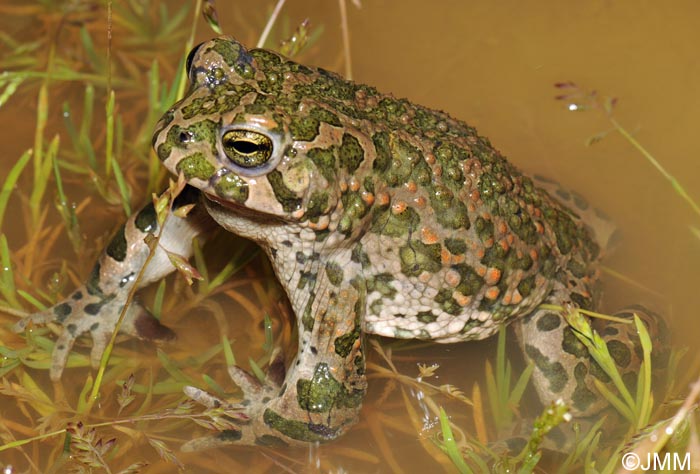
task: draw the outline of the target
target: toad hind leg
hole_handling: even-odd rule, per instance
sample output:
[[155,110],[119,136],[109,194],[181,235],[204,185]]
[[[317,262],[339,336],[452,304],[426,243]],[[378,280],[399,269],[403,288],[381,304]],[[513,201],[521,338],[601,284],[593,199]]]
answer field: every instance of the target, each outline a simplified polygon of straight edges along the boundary
[[244,401],[230,404],[193,387],[188,387],[185,392],[196,401],[210,408],[223,406],[227,412],[234,414],[230,420],[237,426],[212,436],[192,440],[183,446],[183,450],[199,450],[227,444],[301,445],[311,442],[326,442],[341,436],[357,419],[366,388],[365,367],[360,328],[361,314],[364,310],[364,283],[359,283],[357,279],[340,287],[333,286],[321,272],[316,287],[316,297],[311,296],[307,304],[308,312],[299,312],[299,351],[285,375],[280,357],[273,358],[266,380],[262,383],[238,367],[230,367],[229,372],[233,380],[243,391]]
[[[533,382],[543,405],[560,398],[567,403],[573,416],[590,417],[609,407],[607,400],[601,395],[595,386],[595,380],[611,385],[611,379],[589,353],[588,349],[577,337],[563,316],[557,312],[549,310],[537,310],[515,324],[519,342],[527,360],[534,363]],[[589,322],[603,339],[622,379],[629,388],[634,387],[642,360],[641,344],[633,320],[635,314],[639,316],[648,329],[652,338],[660,347],[655,351],[652,366],[662,364],[665,351],[663,340],[666,334],[664,322],[659,316],[641,307],[630,307],[615,313],[616,317],[630,321],[628,323],[594,319]],[[571,302],[571,293],[565,290],[555,290],[547,301],[553,304],[562,305]]]
[[[150,203],[129,218],[112,239],[95,264],[85,284],[73,291],[67,298],[44,311],[31,314],[16,323],[14,327],[15,332],[21,332],[31,324],[45,324],[51,322],[61,325],[64,329],[57,340],[53,350],[50,377],[54,381],[60,378],[75,340],[83,333],[89,332],[94,340],[90,358],[93,366],[97,365],[116,325],[123,308],[150,251],[143,238],[149,233],[159,234],[154,205]],[[192,253],[192,238],[203,233],[214,225],[201,204],[195,206],[187,216],[183,218],[173,215],[167,220],[155,253],[138,284],[139,289],[165,276],[175,270],[163,248],[188,258]],[[160,323],[137,302],[131,302],[120,328],[121,332],[147,340],[168,340],[174,338],[174,333]],[[187,185],[173,203],[173,209],[198,202],[200,191]]]

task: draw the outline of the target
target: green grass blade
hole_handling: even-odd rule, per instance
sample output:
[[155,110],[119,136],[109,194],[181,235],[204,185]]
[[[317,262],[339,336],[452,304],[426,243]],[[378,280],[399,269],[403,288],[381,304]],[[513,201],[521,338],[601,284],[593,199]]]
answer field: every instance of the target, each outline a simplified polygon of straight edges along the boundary
[[118,162],[114,161],[112,166],[113,166],[114,175],[120,194],[122,206],[127,218],[131,215],[130,199],[129,194],[129,190],[122,173],[121,168]]
[[208,269],[200,243],[198,238],[193,238],[193,254],[195,266],[200,273],[202,279],[197,283],[203,288],[209,288],[209,284],[210,282]]
[[2,230],[2,226],[7,205],[10,197],[19,177],[31,158],[32,154],[32,150],[30,149],[25,151],[16,163],[12,166],[0,192],[0,233]]
[[77,154],[81,154],[82,150],[80,138],[79,134],[72,119],[72,113],[69,102],[65,101],[62,106],[62,114],[64,125],[67,131],[72,144],[74,149]]
[[222,335],[222,347],[225,359],[227,366],[231,366],[236,365],[236,361],[231,344],[229,340],[226,336]]
[[14,274],[12,266],[9,248],[5,234],[0,234],[0,260],[2,264],[2,271],[0,274],[0,291],[7,302],[14,308],[22,308],[16,297],[16,289],[14,281]]
[[172,376],[175,381],[184,383],[188,385],[196,385],[196,382],[183,372],[176,365],[170,358],[166,353],[159,349],[157,351],[157,356],[166,371]]
[[273,333],[272,328],[272,321],[267,311],[264,316],[265,341],[263,345],[263,348],[268,355],[272,353],[274,341]]
[[518,474],[531,474],[534,470],[539,462],[543,453],[538,452],[525,459],[523,463],[518,471]]
[[10,99],[24,80],[24,76],[15,76],[10,80],[0,96],[0,108]]
[[208,287],[208,292],[227,281],[231,276],[237,272],[258,254],[258,250],[254,250],[239,258],[233,257],[227,264],[211,281]]
[[167,280],[163,279],[159,282],[154,299],[152,311],[153,316],[160,320],[162,313],[162,307],[165,295],[166,285],[166,281]]
[[213,378],[206,374],[202,375],[203,380],[209,388],[209,392],[215,393],[222,397],[226,392]]
[[98,55],[94,48],[94,44],[90,35],[86,27],[82,27],[80,30],[80,38],[82,43],[83,49],[85,53],[89,59],[90,63],[96,66],[99,65],[103,65],[102,55]]
[[450,459],[459,472],[463,474],[472,474],[473,472],[471,468],[466,463],[456,443],[453,433],[451,429],[449,420],[444,409],[440,407],[439,417],[443,440],[443,448]]
[[534,362],[530,362],[525,369],[521,374],[512,390],[508,399],[509,404],[512,406],[518,405],[521,398],[526,388],[531,376],[534,369]]
[[57,155],[60,142],[60,135],[55,135],[49,146],[47,153],[41,164],[38,175],[35,176],[35,183],[29,200],[32,216],[32,221],[34,229],[38,224],[39,218],[42,207],[41,205],[53,167],[53,161]]
[[[114,90],[111,90],[109,96],[106,106],[106,135],[105,158],[105,175],[108,180],[111,176],[114,156],[113,157],[114,131],[114,118],[115,96]],[[131,214],[128,212],[127,217]]]
[[264,382],[265,378],[266,377],[264,372],[256,362],[251,358],[249,358],[249,362],[251,370],[255,376],[261,383]]
[[54,176],[57,190],[59,211],[62,217],[75,252],[79,254],[80,247],[82,242],[78,228],[78,221],[74,207],[69,205],[64,191],[62,178],[57,158],[54,154],[52,161]]
[[610,404],[632,424],[636,424],[635,416],[631,406],[618,397],[607,388],[603,383],[596,379],[594,383],[597,389]]
[[[651,389],[651,359],[652,343],[647,328],[640,318],[635,314],[634,321],[641,343],[643,354],[643,360],[638,377],[637,408],[637,420],[636,429],[643,429],[649,422],[652,404],[651,400],[652,396]],[[642,387],[641,391],[638,387]]]
[[90,131],[93,117],[94,103],[94,87],[91,81],[89,82],[85,89],[83,105],[83,114],[79,134],[82,152],[87,156],[89,165],[92,170],[97,172],[97,161],[93,145],[90,140]]

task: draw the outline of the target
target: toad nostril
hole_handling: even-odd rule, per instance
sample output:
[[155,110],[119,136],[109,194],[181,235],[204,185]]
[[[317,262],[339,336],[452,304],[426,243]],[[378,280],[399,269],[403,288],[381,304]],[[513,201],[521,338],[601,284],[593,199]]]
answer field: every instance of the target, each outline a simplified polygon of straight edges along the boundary
[[191,141],[193,137],[191,132],[187,131],[181,131],[179,135],[178,136],[180,143],[186,143]]

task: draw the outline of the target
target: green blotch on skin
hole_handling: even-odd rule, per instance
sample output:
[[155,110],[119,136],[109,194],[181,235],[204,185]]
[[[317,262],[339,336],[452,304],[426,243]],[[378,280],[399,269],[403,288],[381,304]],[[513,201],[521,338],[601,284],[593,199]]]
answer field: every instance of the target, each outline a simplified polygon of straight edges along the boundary
[[261,69],[266,71],[274,69],[278,69],[282,64],[282,58],[276,54],[268,50],[264,49],[254,49],[249,52],[250,56],[254,58],[256,62]]
[[592,309],[593,303],[591,298],[588,298],[578,293],[573,292],[569,294],[570,299],[580,308],[587,309]]
[[417,313],[416,317],[418,321],[419,321],[423,323],[431,323],[437,320],[437,316],[431,311],[424,311]]
[[578,278],[583,278],[586,274],[586,268],[583,262],[573,259],[568,262],[567,268],[571,273],[573,275]]
[[367,291],[369,292],[376,291],[389,299],[393,298],[397,291],[397,290],[389,284],[395,280],[395,278],[391,273],[381,273],[376,275],[367,277],[366,282]]
[[456,255],[465,254],[467,250],[467,246],[465,240],[460,239],[447,238],[449,239],[445,239],[445,246],[452,254]]
[[420,223],[420,215],[411,207],[407,207],[403,212],[396,214],[388,208],[382,209],[377,209],[373,214],[371,231],[392,237],[404,237],[408,235],[410,231],[417,228]]
[[356,325],[352,331],[341,336],[335,339],[334,344],[334,349],[336,353],[340,356],[344,358],[348,356],[352,350],[356,340],[360,337],[360,333],[361,331],[359,325]]
[[527,277],[520,281],[517,288],[522,297],[528,297],[531,293],[535,286],[535,276],[534,274]]
[[315,299],[315,293],[312,292],[306,305],[304,311],[302,315],[302,324],[304,328],[307,332],[312,332],[315,322],[314,314],[312,312],[312,306]]
[[461,334],[468,334],[473,329],[480,326],[481,322],[477,320],[468,320],[470,321],[466,322],[462,329],[460,331]]
[[123,262],[126,257],[127,251],[127,244],[125,236],[125,225],[122,225],[117,232],[110,242],[106,249],[106,252],[110,257],[119,262]]
[[[589,374],[606,384],[610,383],[612,381],[610,377],[601,366],[590,357],[588,357],[589,363],[588,371],[589,369]],[[636,380],[636,374],[632,374],[634,375],[634,380]],[[628,375],[629,373],[622,375]]]
[[91,315],[96,315],[100,312],[103,307],[116,297],[115,293],[114,294],[107,295],[98,302],[88,304],[84,306],[84,313]]
[[237,175],[229,172],[228,174],[221,176],[215,187],[216,194],[222,197],[236,202],[241,204],[245,203],[249,195],[249,188],[247,183],[244,179]]
[[305,216],[305,218],[311,220],[317,218],[325,213],[328,205],[328,200],[329,198],[327,193],[319,191],[314,191],[308,201]]
[[220,126],[217,122],[207,119],[192,124],[185,129],[192,134],[192,142],[198,142],[208,143],[210,146],[211,156],[218,156],[218,151],[216,148],[216,143],[218,139],[218,135],[220,130]]
[[252,78],[255,72],[251,64],[252,58],[240,44],[232,41],[221,39],[222,40],[216,39],[214,45],[211,49],[218,53],[221,56],[228,66],[232,67],[242,78],[248,79]]
[[100,281],[100,273],[101,267],[99,263],[96,263],[92,270],[90,275],[86,283],[86,289],[88,294],[102,298],[104,298],[104,294],[99,285]]
[[182,147],[179,138],[180,134],[183,130],[179,125],[175,124],[168,130],[165,141],[159,145],[156,151],[158,156],[161,161],[165,161],[169,156],[171,152],[173,147]]
[[62,303],[53,307],[53,311],[56,317],[56,321],[60,323],[64,321],[72,312],[72,308],[69,303]]
[[460,282],[455,289],[467,297],[475,294],[484,286],[484,279],[470,266],[466,264],[457,264],[450,267],[460,275]]
[[[206,96],[204,97],[200,97],[189,99],[189,103],[181,109],[182,117],[186,120],[188,120],[195,116],[199,114],[205,113],[209,113],[213,112],[211,102],[211,97]],[[179,126],[175,125],[174,124],[173,129],[177,127],[179,130]],[[204,107],[208,103],[210,107]]]
[[326,123],[338,127],[342,126],[342,125],[337,115],[323,108],[315,107],[309,112],[309,116],[322,123]]
[[577,236],[578,230],[571,218],[564,212],[560,210],[552,208],[546,208],[543,213],[546,220],[548,222],[555,234],[557,245],[561,253],[565,255],[571,252],[575,244],[578,240]]
[[434,301],[439,304],[442,309],[446,312],[454,315],[458,314],[462,312],[462,308],[452,296],[452,290],[447,289],[443,287],[434,298]]
[[234,442],[240,440],[242,436],[242,432],[238,430],[234,430],[228,429],[230,430],[224,430],[214,436],[216,439],[225,442]]
[[381,173],[386,172],[391,163],[392,156],[389,141],[389,136],[387,132],[380,132],[372,136],[372,138],[376,151],[376,157],[373,163],[373,169]]
[[151,142],[151,146],[155,149],[155,144],[158,137],[161,131],[165,128],[172,122],[174,118],[174,114],[172,110],[168,110],[161,118],[159,125],[160,125],[155,131],[152,136]]
[[315,148],[308,151],[307,156],[315,165],[325,179],[330,183],[334,183],[336,180],[336,158],[334,152],[334,147],[326,149]]
[[176,166],[177,173],[182,172],[187,180],[194,178],[197,178],[201,180],[207,180],[215,173],[215,167],[205,158],[204,154],[198,152],[181,159]]
[[354,246],[351,255],[351,261],[358,263],[363,267],[361,268],[367,268],[370,264],[369,256],[363,250],[362,245],[363,244],[359,243]]
[[505,249],[499,245],[495,245],[490,247],[484,252],[484,256],[481,260],[481,263],[489,267],[496,268],[504,272],[508,267],[506,260],[506,258],[510,252],[510,248]]
[[568,381],[567,371],[561,363],[556,361],[552,362],[536,347],[528,344],[525,348],[526,354],[533,360],[535,364],[549,382],[549,388],[552,393],[556,394],[562,391],[566,385]]
[[337,287],[340,286],[343,281],[344,277],[343,271],[342,267],[338,264],[334,262],[328,262],[325,268],[326,274],[330,283]]
[[339,161],[341,166],[347,169],[349,173],[355,172],[364,159],[364,152],[357,138],[345,132],[342,139],[342,142],[339,149]]
[[571,397],[571,401],[573,405],[577,410],[584,411],[597,399],[596,394],[587,387],[585,381],[585,377],[588,371],[587,370],[584,363],[580,362],[574,367],[574,377],[576,381],[576,387],[573,392]]
[[299,379],[297,382],[297,401],[302,409],[312,413],[328,413],[331,409],[338,408],[356,408],[360,406],[365,392],[356,390],[349,391],[339,382],[333,376],[327,363],[319,363],[315,369],[312,379]]
[[282,174],[278,170],[274,170],[267,174],[267,179],[271,186],[276,198],[283,208],[285,212],[292,212],[297,210],[300,208],[302,199],[300,198],[284,184]]
[[401,268],[403,273],[408,276],[418,276],[424,271],[430,273],[436,273],[442,268],[441,259],[441,247],[440,243],[427,245],[418,240],[414,240],[399,249],[399,255],[401,262]]
[[513,270],[522,270],[527,271],[532,267],[533,261],[531,257],[527,254],[523,254],[519,257],[516,252],[510,252],[507,261],[506,268]]
[[289,129],[293,139],[299,141],[313,141],[319,133],[320,122],[316,118],[309,116],[304,117],[294,117],[290,123]]
[[543,332],[548,332],[558,328],[561,323],[561,318],[553,313],[547,313],[541,316],[540,316],[536,323],[537,330]]
[[469,229],[471,225],[467,208],[461,201],[452,201],[449,205],[445,206],[436,207],[435,211],[438,222],[445,227],[451,229]]
[[556,275],[558,268],[557,258],[553,254],[551,248],[547,246],[543,246],[540,251],[541,252],[540,259],[541,264],[540,269],[540,274],[545,277],[549,279],[553,278]]
[[588,357],[589,353],[586,347],[576,336],[572,329],[566,326],[563,331],[562,350],[567,353],[572,355],[578,358],[583,358]]
[[263,420],[266,425],[288,437],[296,440],[308,442],[313,442],[317,441],[321,442],[333,439],[337,436],[337,431],[324,426],[285,418],[276,412],[268,408],[263,414]]
[[185,149],[187,144],[182,142],[180,137],[181,133],[188,132],[191,136],[189,142],[206,143],[210,145],[212,156],[217,156],[216,144],[219,125],[212,120],[206,119],[192,124],[185,129],[175,124],[168,130],[165,141],[158,147],[157,152],[160,160],[163,161],[169,157],[173,148],[180,149]]
[[481,217],[476,219],[475,228],[480,239],[483,242],[493,238],[494,234],[494,227],[493,222],[485,220]]
[[[426,160],[422,160],[416,164],[412,171],[411,178],[416,181],[416,183],[427,188],[431,193],[431,197],[434,189],[433,174],[431,167],[424,161]],[[431,204],[436,205],[437,201],[431,198]]]
[[423,162],[423,156],[420,150],[403,139],[392,139],[389,143],[392,158],[390,166],[386,174],[386,180],[389,185],[394,186],[407,182],[417,164]]
[[297,289],[302,290],[308,285],[309,288],[313,288],[316,282],[317,274],[311,271],[301,271],[299,280],[297,285]]
[[362,217],[367,213],[368,208],[358,193],[350,192],[346,192],[341,197],[341,201],[343,204],[343,214],[338,225],[338,231],[346,234],[350,234],[359,222]]
[[136,227],[144,233],[154,233],[157,229],[157,222],[155,209],[153,203],[149,203],[140,210],[135,219],[134,223]]
[[630,364],[632,355],[630,350],[628,346],[622,342],[617,340],[612,340],[605,343],[612,357],[618,366],[622,368],[626,368]]

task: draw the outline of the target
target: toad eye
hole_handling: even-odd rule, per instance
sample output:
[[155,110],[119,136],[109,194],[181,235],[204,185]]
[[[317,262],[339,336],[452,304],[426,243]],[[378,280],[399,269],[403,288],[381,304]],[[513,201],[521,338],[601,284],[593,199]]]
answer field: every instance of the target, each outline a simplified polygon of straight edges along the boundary
[[223,134],[221,141],[222,148],[227,158],[237,165],[247,169],[260,167],[269,161],[273,153],[273,143],[271,139],[264,134],[249,130],[229,130]]

